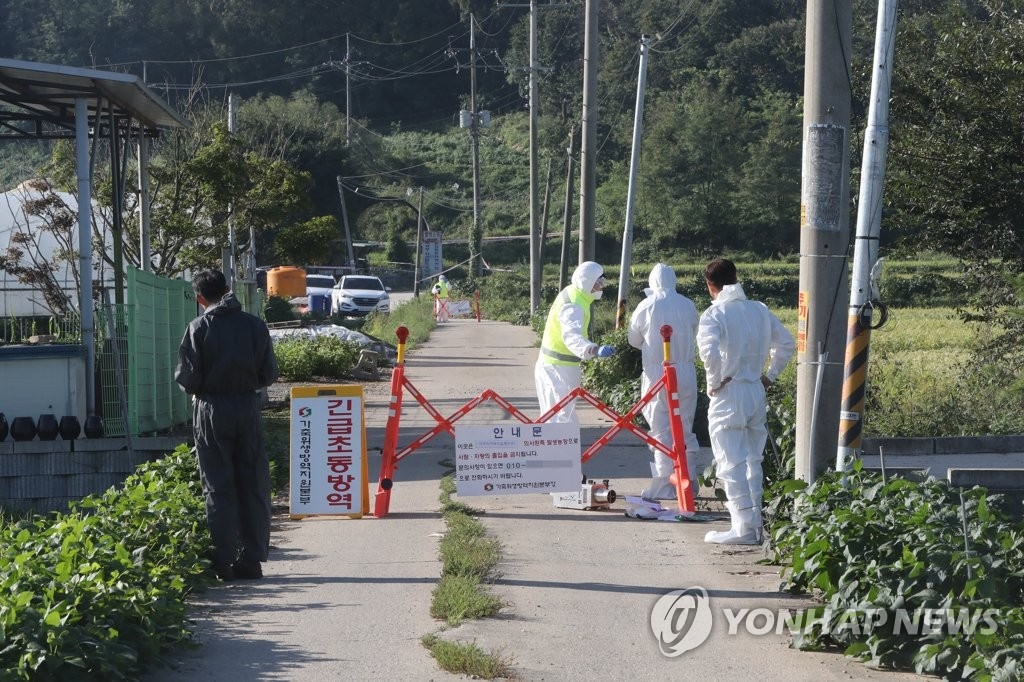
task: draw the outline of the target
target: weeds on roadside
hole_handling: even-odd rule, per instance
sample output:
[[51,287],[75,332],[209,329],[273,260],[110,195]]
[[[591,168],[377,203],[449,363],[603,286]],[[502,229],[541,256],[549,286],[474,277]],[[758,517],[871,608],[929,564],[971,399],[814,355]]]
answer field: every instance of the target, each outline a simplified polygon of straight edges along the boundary
[[510,660],[503,656],[485,652],[474,643],[470,644],[457,643],[446,640],[434,634],[429,634],[422,637],[421,642],[430,652],[441,668],[450,672],[463,673],[475,678],[486,679],[509,678],[512,672]]
[[[480,511],[450,498],[455,491],[454,478],[449,474],[441,479],[442,515],[448,527],[439,547],[442,564],[441,579],[434,590],[430,612],[432,617],[445,621],[448,626],[457,626],[467,619],[479,619],[497,614],[504,605],[501,600],[487,592],[485,585],[499,577],[495,570],[502,557],[500,542],[487,535],[482,524],[474,518]],[[440,667],[451,672],[460,672],[487,679],[510,676],[510,661],[502,655],[482,651],[476,645],[449,641],[432,634],[423,637],[421,641],[431,652]]]

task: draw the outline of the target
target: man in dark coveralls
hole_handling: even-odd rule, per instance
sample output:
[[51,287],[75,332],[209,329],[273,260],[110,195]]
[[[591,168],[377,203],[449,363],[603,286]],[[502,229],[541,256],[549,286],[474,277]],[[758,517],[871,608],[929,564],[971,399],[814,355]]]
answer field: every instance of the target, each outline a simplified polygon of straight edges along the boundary
[[180,345],[175,380],[193,399],[194,434],[205,501],[207,518],[212,540],[214,569],[222,580],[262,578],[261,563],[268,559],[271,514],[269,462],[264,448],[260,389],[273,383],[277,379],[278,369],[268,328],[262,320],[243,311],[220,270],[206,270],[195,275],[192,284],[198,302],[205,312],[190,323]]

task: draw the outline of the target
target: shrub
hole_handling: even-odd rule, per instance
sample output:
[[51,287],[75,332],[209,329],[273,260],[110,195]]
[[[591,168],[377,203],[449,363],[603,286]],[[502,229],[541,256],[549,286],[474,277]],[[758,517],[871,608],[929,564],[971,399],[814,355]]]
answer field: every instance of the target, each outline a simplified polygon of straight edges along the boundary
[[298,338],[282,339],[275,343],[275,352],[281,377],[293,381],[309,381],[316,377],[331,379],[339,379],[346,376],[358,360],[360,348],[357,344],[327,335],[310,338]]
[[[849,473],[825,475],[808,488],[806,482],[789,480],[769,489],[770,502],[766,518],[790,591],[814,593],[822,605],[809,609],[798,620],[794,644],[803,649],[841,649],[875,667],[906,668],[950,678],[1015,679],[1024,651],[1024,611],[1020,606],[1024,590],[1024,526],[1010,522],[998,509],[998,496],[989,496],[983,488],[961,491],[936,478],[920,483],[900,479],[882,480],[880,476],[863,471],[858,461]],[[917,620],[941,613],[936,627],[893,627],[906,614]],[[961,618],[976,626],[959,626],[945,618]],[[980,613],[984,615],[983,625],[976,628]]]
[[134,679],[145,667],[160,661],[161,652],[188,639],[184,598],[194,587],[206,585],[213,578],[204,572],[209,565],[202,555],[210,544],[195,456],[184,444],[161,460],[143,466],[125,481],[123,489],[112,488],[100,496],[90,496],[71,506],[70,512],[14,522],[0,529],[0,667],[3,679],[100,679],[107,680]]
[[296,315],[288,299],[277,296],[271,296],[267,299],[264,311],[265,321],[269,323],[291,321],[297,319]]

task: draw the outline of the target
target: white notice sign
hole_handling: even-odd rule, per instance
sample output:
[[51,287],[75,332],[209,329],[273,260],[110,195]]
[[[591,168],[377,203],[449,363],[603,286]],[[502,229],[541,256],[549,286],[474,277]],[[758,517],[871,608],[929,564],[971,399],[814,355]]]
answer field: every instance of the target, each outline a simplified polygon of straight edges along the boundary
[[456,488],[459,496],[497,495],[578,491],[582,480],[580,436],[579,424],[557,423],[518,424],[505,424],[495,426],[455,425],[456,453]]

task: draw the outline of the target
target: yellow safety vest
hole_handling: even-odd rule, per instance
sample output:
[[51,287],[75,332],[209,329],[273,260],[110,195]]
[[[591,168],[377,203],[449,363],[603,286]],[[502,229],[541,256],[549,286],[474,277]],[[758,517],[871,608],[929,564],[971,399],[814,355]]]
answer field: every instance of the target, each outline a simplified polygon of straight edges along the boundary
[[548,363],[558,365],[573,365],[581,363],[581,359],[572,353],[564,343],[559,314],[562,307],[568,304],[580,305],[584,310],[583,330],[589,329],[592,298],[574,286],[569,286],[561,291],[552,305],[548,315],[541,346],[541,357]]
[[434,286],[434,293],[440,298],[445,299],[449,297],[449,286],[447,282],[437,282]]

